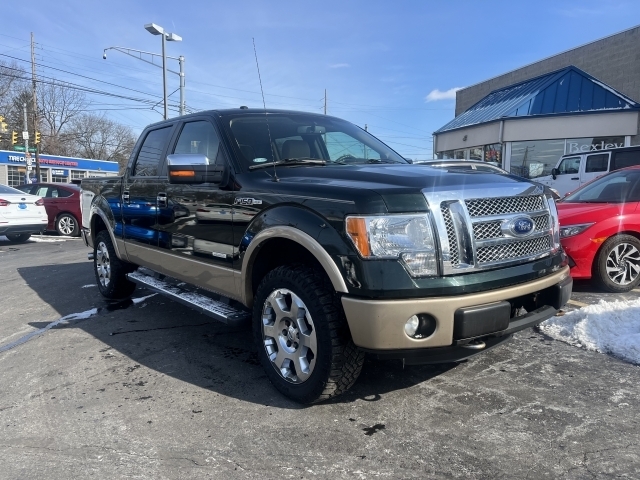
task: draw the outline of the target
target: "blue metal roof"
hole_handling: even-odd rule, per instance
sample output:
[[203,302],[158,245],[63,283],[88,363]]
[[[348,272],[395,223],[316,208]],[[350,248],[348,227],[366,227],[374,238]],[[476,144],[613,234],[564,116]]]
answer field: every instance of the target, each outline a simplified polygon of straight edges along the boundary
[[451,121],[436,131],[435,134],[478,124],[490,122],[503,118],[511,118],[536,115],[567,114],[578,112],[631,109],[640,109],[639,104],[574,66],[570,66],[560,70],[494,91]]

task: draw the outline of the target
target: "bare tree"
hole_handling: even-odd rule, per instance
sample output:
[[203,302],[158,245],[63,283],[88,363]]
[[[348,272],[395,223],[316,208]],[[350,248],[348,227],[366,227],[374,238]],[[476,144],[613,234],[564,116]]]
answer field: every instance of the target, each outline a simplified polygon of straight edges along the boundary
[[71,155],[75,149],[74,140],[74,134],[70,135],[66,132],[67,128],[76,117],[82,115],[88,104],[84,92],[71,88],[63,83],[53,81],[40,84],[38,91],[39,128],[42,133],[42,139],[41,152],[56,155]]
[[0,115],[4,117],[7,124],[7,132],[0,135],[0,149],[7,149],[11,148],[11,131],[23,131],[23,112],[22,103],[27,98],[28,90],[27,74],[25,70],[14,62],[8,63],[0,61]]
[[73,118],[65,132],[66,137],[73,138],[74,149],[74,155],[80,157],[119,162],[121,172],[126,165],[137,138],[130,128],[107,118],[103,115],[90,114],[84,113]]

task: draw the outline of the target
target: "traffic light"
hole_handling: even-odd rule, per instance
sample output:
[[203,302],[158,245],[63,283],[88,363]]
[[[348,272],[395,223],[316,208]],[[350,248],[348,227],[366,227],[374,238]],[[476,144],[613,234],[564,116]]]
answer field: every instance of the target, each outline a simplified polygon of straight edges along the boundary
[[41,140],[40,139],[41,135],[39,131],[38,133],[36,130],[35,135],[34,144],[39,144]]
[[12,145],[14,145],[18,143],[18,132],[13,131],[12,133],[12,137],[11,139]]
[[7,123],[3,120],[5,120],[3,116],[0,116],[0,133],[4,133],[7,132]]

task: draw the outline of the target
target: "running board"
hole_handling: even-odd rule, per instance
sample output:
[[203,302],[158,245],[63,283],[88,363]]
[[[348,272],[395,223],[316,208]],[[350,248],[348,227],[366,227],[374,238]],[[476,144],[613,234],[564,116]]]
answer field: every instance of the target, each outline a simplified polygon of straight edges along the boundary
[[194,309],[228,325],[233,326],[242,324],[250,319],[251,315],[249,311],[243,309],[235,308],[219,300],[214,299],[200,293],[188,290],[178,285],[173,284],[163,279],[159,279],[152,275],[139,271],[127,274],[128,279],[137,284],[160,294]]

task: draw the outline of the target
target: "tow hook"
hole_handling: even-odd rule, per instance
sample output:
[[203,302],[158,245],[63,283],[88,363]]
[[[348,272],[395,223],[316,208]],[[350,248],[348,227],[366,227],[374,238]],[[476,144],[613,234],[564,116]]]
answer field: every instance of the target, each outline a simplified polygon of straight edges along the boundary
[[476,350],[481,350],[485,348],[486,346],[485,342],[484,342],[480,340],[472,340],[471,342],[467,344],[461,345],[464,349],[465,348]]

